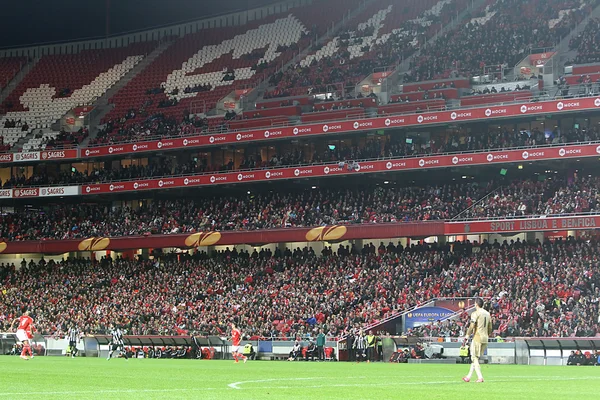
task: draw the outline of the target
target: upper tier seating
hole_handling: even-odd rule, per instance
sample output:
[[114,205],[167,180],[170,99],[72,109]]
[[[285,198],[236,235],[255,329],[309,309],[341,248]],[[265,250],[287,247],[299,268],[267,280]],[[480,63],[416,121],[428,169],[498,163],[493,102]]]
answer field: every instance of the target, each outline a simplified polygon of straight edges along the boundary
[[[31,129],[47,128],[74,107],[91,104],[117,82],[152,50],[155,46],[156,42],[146,42],[122,48],[99,50],[86,50],[77,54],[44,56],[26,76],[4,102],[3,106],[9,112],[0,119],[0,126],[4,126],[5,120],[26,121]],[[11,136],[8,144],[12,144],[18,140],[20,136]],[[29,133],[23,130],[23,135]]]
[[[596,18],[591,18],[582,33],[571,39],[569,46],[571,50],[576,50],[577,54],[574,60],[575,65],[576,64],[600,63],[600,52],[599,48],[600,42],[598,37],[598,33],[600,30],[600,19]],[[589,68],[582,67],[573,69],[573,74],[580,74],[600,72],[600,69],[597,65]]]
[[437,24],[447,22],[454,14],[453,10],[459,10],[465,6],[466,0],[427,0],[423,1],[411,0],[402,6],[389,0],[378,0],[369,4],[366,9],[353,19],[351,28],[328,41],[320,48],[308,55],[297,65],[270,78],[270,83],[277,88],[268,93],[267,97],[283,97],[301,95],[311,92],[340,91],[340,85],[353,87],[362,79],[372,73],[374,68],[395,65],[402,59],[409,55],[435,33]]
[[453,70],[462,76],[477,76],[484,73],[484,66],[495,66],[504,65],[510,69],[529,53],[529,48],[541,48],[554,46],[587,16],[595,4],[595,0],[584,1],[576,0],[488,0],[486,9],[475,15],[467,25],[460,25],[423,49],[418,57],[411,62],[411,74],[405,77],[405,81],[419,81],[448,78]]
[[195,114],[213,109],[219,100],[236,88],[253,86],[275,72],[276,68],[288,62],[299,50],[308,46],[314,35],[325,32],[332,23],[342,19],[347,10],[356,8],[360,0],[335,0],[290,10],[287,14],[273,16],[242,26],[203,30],[180,38],[158,57],[152,64],[139,74],[109,101],[117,106],[106,116],[105,121],[119,119],[131,109],[136,110],[137,117],[129,120],[127,124],[138,124],[148,115],[159,112],[181,121],[186,109]]
[[7,57],[5,58],[0,58],[0,91],[8,85],[8,84],[20,70],[27,62],[27,58],[23,57]]

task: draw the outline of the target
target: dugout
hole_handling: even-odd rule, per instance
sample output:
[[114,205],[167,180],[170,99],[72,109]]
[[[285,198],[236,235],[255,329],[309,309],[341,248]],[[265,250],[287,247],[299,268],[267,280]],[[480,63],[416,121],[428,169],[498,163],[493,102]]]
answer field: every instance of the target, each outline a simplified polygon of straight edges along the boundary
[[536,365],[566,365],[571,351],[579,350],[583,353],[588,352],[594,352],[600,348],[600,337],[584,338],[571,337],[569,338],[519,338],[515,339],[517,364]]

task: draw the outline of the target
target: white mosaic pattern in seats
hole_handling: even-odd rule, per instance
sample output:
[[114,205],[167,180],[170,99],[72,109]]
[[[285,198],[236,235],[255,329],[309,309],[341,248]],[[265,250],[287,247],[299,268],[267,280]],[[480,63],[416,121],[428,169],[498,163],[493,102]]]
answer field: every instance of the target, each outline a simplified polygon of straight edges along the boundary
[[[268,63],[276,59],[280,54],[277,50],[279,46],[288,46],[298,42],[301,38],[303,33],[307,31],[303,24],[294,16],[290,14],[288,17],[276,20],[272,23],[262,25],[255,29],[249,30],[243,34],[236,36],[232,39],[226,40],[217,45],[206,45],[185,62],[182,65],[181,69],[173,71],[164,82],[166,93],[171,93],[175,88],[179,88],[179,93],[169,97],[179,99],[197,96],[197,93],[183,93],[184,89],[189,86],[209,84],[213,87],[231,85],[236,81],[228,81],[222,82],[223,74],[221,70],[202,74],[188,75],[194,71],[214,61],[227,54],[232,53],[232,58],[237,59],[255,50],[267,47],[264,57],[257,61],[257,65],[264,61]],[[251,78],[256,73],[249,67],[234,69],[235,79],[237,81]]]
[[[4,126],[4,120],[20,120],[29,124],[30,129],[38,129],[47,128],[53,123],[61,118],[74,107],[91,104],[115,84],[138,63],[143,59],[142,55],[128,57],[121,63],[117,64],[101,74],[88,84],[79,89],[74,90],[69,97],[53,98],[61,88],[54,88],[47,84],[43,84],[36,88],[28,88],[20,98],[21,104],[29,110],[10,112],[0,119],[0,126]],[[19,127],[19,134],[14,142],[18,141],[18,137],[26,135],[28,132],[21,132]]]

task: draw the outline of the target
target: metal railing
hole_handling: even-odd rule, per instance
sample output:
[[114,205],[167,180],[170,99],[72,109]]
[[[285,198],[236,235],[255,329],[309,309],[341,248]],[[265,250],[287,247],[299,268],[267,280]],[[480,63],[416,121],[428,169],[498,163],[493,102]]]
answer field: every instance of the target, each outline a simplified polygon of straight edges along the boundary
[[[210,171],[193,173],[150,176],[119,180],[84,182],[73,182],[72,185],[85,185],[129,182],[150,179],[165,179],[182,177],[187,176],[194,176],[213,175],[221,173],[231,173],[233,172],[240,173],[262,171],[286,168],[321,166],[331,165],[336,163],[336,161],[313,163],[298,163],[278,166],[227,170],[221,171]],[[552,144],[548,144],[533,146],[525,146],[496,149],[485,149],[465,151],[436,153],[410,155],[372,158],[367,159],[341,160],[345,162],[353,161],[357,163],[371,162],[391,160],[399,160],[441,156],[445,156],[467,154],[476,154],[499,151],[523,150],[530,149],[579,145],[600,145],[600,141],[589,141],[585,142],[562,143]],[[71,185],[68,183],[63,183],[59,184],[52,184],[29,186],[15,186],[15,188],[28,187],[28,188],[62,186]],[[93,161],[88,162],[93,163]]]

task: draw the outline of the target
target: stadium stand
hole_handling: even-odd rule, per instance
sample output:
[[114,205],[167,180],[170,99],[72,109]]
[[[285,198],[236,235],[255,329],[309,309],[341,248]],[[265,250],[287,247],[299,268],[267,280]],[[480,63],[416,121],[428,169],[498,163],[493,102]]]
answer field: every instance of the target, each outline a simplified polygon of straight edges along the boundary
[[[577,51],[577,55],[573,61],[576,64],[596,64],[600,62],[600,54],[598,50],[598,44],[597,33],[600,28],[600,20],[596,18],[591,18],[582,33],[571,39],[569,45],[571,49]],[[574,73],[578,74],[600,72],[600,67],[596,65],[590,70],[583,70],[574,68]]]
[[595,212],[599,211],[598,178],[581,176],[574,174],[540,182],[525,179],[509,182],[484,178],[480,182],[448,184],[444,185],[379,186],[365,184],[359,189],[344,188],[328,189],[320,188],[280,192],[257,192],[246,195],[209,197],[191,200],[140,201],[133,206],[112,207],[108,204],[49,205],[40,209],[31,207],[19,208],[0,217],[0,236],[12,240],[57,239],[82,238],[97,236],[120,236],[181,233],[202,231],[251,230],[290,227],[305,227],[343,224],[449,220],[457,217],[466,218],[514,217],[528,215],[553,215]]
[[[315,35],[323,35],[332,22],[341,20],[347,10],[352,10],[360,4],[358,0],[346,1],[336,0],[313,6],[295,9],[288,15],[273,16],[245,26],[205,30],[179,39],[147,68],[124,87],[109,101],[117,106],[106,116],[105,121],[117,121],[134,110],[137,115],[124,124],[124,128],[142,121],[146,116],[161,113],[180,122],[185,112],[204,113],[215,108],[218,101],[231,91],[243,87],[251,87],[275,72],[277,68],[291,60],[295,54],[308,46]],[[111,141],[110,136],[100,141]]]
[[3,106],[8,112],[0,119],[0,126],[7,128],[7,124],[19,123],[19,127],[9,129],[4,136],[5,144],[12,145],[22,137],[28,134],[30,129],[48,128],[66,113],[75,107],[91,104],[107,90],[117,82],[156,46],[156,42],[146,42],[122,48],[98,50],[87,50],[77,54],[44,56],[26,76],[4,101]]
[[[241,252],[228,250],[210,257],[202,253],[189,257],[164,256],[161,261],[98,260],[74,259],[57,264],[53,262],[28,263],[16,272],[13,266],[0,265],[0,277],[7,287],[5,299],[0,305],[0,327],[5,329],[25,303],[35,311],[37,327],[43,334],[62,336],[75,321],[85,333],[104,333],[111,322],[118,321],[133,334],[182,334],[197,333],[222,335],[228,330],[225,322],[236,318],[248,336],[255,338],[286,337],[306,337],[320,327],[326,328],[328,336],[339,337],[350,328],[359,327],[435,297],[452,296],[469,297],[478,295],[491,298],[495,332],[503,336],[594,336],[600,332],[597,324],[599,286],[598,275],[591,272],[590,267],[600,255],[598,241],[569,240],[555,243],[496,242],[479,244],[456,243],[452,246],[419,245],[408,247],[365,244],[363,249],[341,247],[335,255],[328,247],[319,256],[309,248],[281,251]],[[247,304],[271,305],[267,307],[252,307]],[[580,255],[580,260],[572,262],[574,254]],[[37,290],[41,284],[48,290]],[[192,294],[183,299],[181,293]]]
[[[116,320],[134,335],[226,335],[226,323],[236,319],[252,338],[306,337],[320,327],[335,338],[436,297],[484,297],[490,299],[495,334],[502,336],[600,336],[598,317],[600,282],[595,270],[600,253],[600,240],[594,231],[577,231],[577,239],[469,243],[467,235],[438,237],[439,243],[404,237],[410,246],[344,242],[315,255],[313,243],[303,249],[256,245],[253,253],[237,248],[204,252],[181,249],[154,249],[133,260],[84,250],[59,263],[53,261],[23,262],[16,268],[13,253],[0,255],[0,331],[5,331],[23,304],[33,308],[40,333],[60,337],[74,322],[86,333],[104,333]],[[92,144],[190,135],[196,132],[223,131],[369,116],[422,112],[456,107],[538,100],[537,79],[472,86],[469,79],[491,65],[511,68],[534,47],[551,47],[572,31],[599,2],[595,0],[488,0],[455,29],[431,42],[439,30],[467,6],[468,0],[411,0],[402,6],[388,0],[374,0],[359,10],[360,0],[331,0],[239,26],[207,29],[177,37],[165,51],[117,92],[109,102],[114,104]],[[222,231],[254,231],[281,228],[436,221],[538,217],[600,213],[600,178],[590,165],[566,159],[551,166],[552,177],[528,171],[511,178],[478,172],[452,181],[448,170],[439,169],[421,181],[400,171],[396,182],[357,177],[297,186],[273,180],[264,185],[162,191],[88,197],[85,201],[0,196],[0,247],[10,242],[80,239]],[[331,140],[319,137],[256,146],[245,144],[121,158],[70,163],[8,164],[3,170],[2,190],[12,196],[14,187],[111,182],[144,178],[408,156],[600,141],[600,126],[593,111],[544,128],[544,123],[564,117],[559,107],[544,120],[524,115],[506,122],[464,124],[460,121],[442,126],[367,132],[360,130]],[[2,104],[8,113],[0,118],[0,149],[7,150],[26,136],[33,136],[22,150],[65,148],[83,143],[89,130],[48,132],[48,127],[73,107],[93,103],[158,45],[154,41],[119,49],[91,50],[72,55],[43,56]],[[578,55],[573,74],[559,78],[560,85],[590,85],[600,79],[596,41],[599,20],[593,19],[569,45]],[[398,93],[383,101],[373,94],[351,91],[378,68],[394,69],[410,55],[416,55]],[[269,86],[263,97],[241,111],[209,116],[224,96],[241,88],[253,88],[265,80]],[[410,336],[464,336],[465,322],[463,318],[441,324],[429,324],[405,333]],[[0,87],[15,68],[23,59],[0,60]],[[325,37],[334,22],[346,22],[334,37]],[[308,53],[284,71],[280,69],[305,49]],[[357,14],[345,21],[350,10]]]
[[[275,146],[266,145],[261,148],[243,148],[239,151],[223,154],[222,150],[207,149],[184,157],[164,156],[133,160],[125,160],[121,163],[100,164],[92,162],[74,169],[67,169],[55,164],[50,164],[39,170],[33,172],[17,170],[11,171],[11,176],[1,183],[3,188],[66,184],[111,182],[150,177],[161,177],[235,170],[251,170],[296,165],[311,165],[339,161],[356,161],[395,157],[464,152],[471,151],[580,143],[600,140],[600,128],[593,124],[588,130],[583,127],[564,130],[555,129],[551,132],[544,132],[536,127],[532,130],[516,129],[509,124],[504,126],[490,126],[475,133],[464,127],[441,128],[419,135],[411,135],[404,132],[388,133],[372,138],[367,134],[339,140],[313,140],[310,145],[288,143]],[[85,135],[77,133],[72,134],[62,133],[67,140],[78,140]],[[419,104],[419,102],[393,104],[379,109],[387,109],[407,104]],[[47,148],[54,148],[54,141],[50,140],[46,143]],[[328,146],[335,142],[333,149]]]
[[580,22],[598,3],[594,0],[585,2],[556,0],[536,0],[532,1],[510,0],[489,0],[485,8],[465,26],[460,26],[421,50],[420,54],[411,63],[411,73],[404,76],[405,82],[423,81],[448,78],[453,71],[460,76],[470,77],[483,74],[485,66],[504,65],[510,69],[527,55],[531,48],[544,48],[553,47]]
[[3,58],[0,58],[0,91],[5,88],[8,84],[27,62],[27,58],[23,57],[7,57]]
[[437,24],[446,24],[453,15],[451,11],[466,6],[466,1],[443,0],[411,1],[403,6],[384,0],[378,0],[369,4],[367,8],[352,21],[351,28],[333,38],[320,48],[308,55],[297,64],[271,77],[270,82],[274,87],[267,92],[266,98],[295,96],[310,93],[328,92],[327,87],[333,87],[335,92],[341,92],[340,86],[352,86],[352,91],[358,82],[372,73],[375,68],[394,65],[411,54],[429,38],[435,34]]

